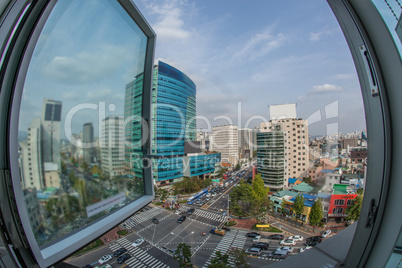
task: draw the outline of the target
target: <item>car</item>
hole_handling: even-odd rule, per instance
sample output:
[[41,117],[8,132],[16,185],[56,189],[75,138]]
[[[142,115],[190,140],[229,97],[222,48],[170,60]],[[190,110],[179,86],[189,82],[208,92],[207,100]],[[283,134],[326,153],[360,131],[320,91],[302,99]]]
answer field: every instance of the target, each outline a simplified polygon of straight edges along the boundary
[[284,247],[280,247],[275,250],[278,251],[282,251],[291,253],[295,250],[294,249],[293,247],[286,246],[282,246]]
[[177,211],[176,209],[175,214],[177,214],[177,215],[181,213],[178,209]]
[[153,220],[152,220],[154,224],[158,224],[159,222],[157,218],[153,218]]
[[256,243],[251,246],[254,247],[261,248],[263,250],[268,250],[269,246],[269,244],[264,242],[258,242],[260,243]]
[[274,235],[270,235],[268,238],[268,239],[275,240],[283,240],[284,238],[284,236],[283,235],[275,234]]
[[140,245],[144,242],[144,239],[140,238],[140,239],[135,240],[132,245],[134,247],[136,247]]
[[110,255],[105,255],[100,258],[98,262],[101,264],[103,264],[111,260],[112,258],[112,256]]
[[260,235],[260,233],[254,232],[250,232],[246,234],[246,237],[250,237],[255,238],[255,237]]
[[253,242],[256,243],[260,241],[261,237],[261,235],[259,235],[253,238]]
[[246,250],[246,252],[247,254],[252,255],[261,255],[262,250],[261,248],[253,247]]
[[296,245],[296,241],[292,239],[284,239],[279,242],[280,244],[281,245],[287,246],[294,245],[292,246]]
[[271,252],[268,257],[272,259],[286,259],[286,258],[288,254],[289,253],[281,251],[277,251],[275,252]]
[[120,265],[121,264],[125,261],[131,257],[131,255],[127,253],[122,255],[117,259],[117,261]]
[[322,237],[320,236],[312,236],[314,237],[310,237],[306,239],[306,242],[315,241],[321,242],[322,241]]
[[322,235],[320,236],[324,238],[330,235],[331,234],[331,230],[327,230],[323,231],[320,233]]
[[191,215],[195,210],[194,208],[191,208],[187,210],[187,214]]
[[288,239],[292,239],[296,241],[303,241],[304,237],[303,239],[303,236],[297,235],[292,236],[288,237]]
[[315,246],[319,244],[321,242],[318,240],[309,240],[311,241],[307,241],[303,244],[306,246]]
[[118,257],[119,256],[127,251],[127,249],[123,248],[119,248],[121,249],[116,250],[113,254],[114,257]]
[[178,223],[182,223],[184,220],[185,222],[186,216],[182,215],[177,221]]
[[312,248],[312,246],[306,246],[301,248],[300,249],[300,253],[301,253],[307,250]]

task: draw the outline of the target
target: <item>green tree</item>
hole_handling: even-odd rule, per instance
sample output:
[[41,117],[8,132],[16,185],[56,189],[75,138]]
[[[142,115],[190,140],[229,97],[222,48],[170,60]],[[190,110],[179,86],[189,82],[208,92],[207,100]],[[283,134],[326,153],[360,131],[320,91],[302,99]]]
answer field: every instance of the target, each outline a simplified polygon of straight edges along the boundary
[[85,160],[84,162],[82,162],[81,167],[84,171],[85,172],[89,171],[88,170],[88,166],[89,168],[88,164],[87,162],[86,164]]
[[293,205],[293,209],[296,215],[296,223],[297,221],[302,213],[303,213],[304,209],[304,204],[305,200],[302,194],[299,193],[296,197]]
[[177,248],[175,252],[174,259],[178,261],[179,263],[179,267],[193,267],[193,265],[191,263],[191,246],[187,245],[184,243],[180,243]]
[[269,198],[268,194],[270,189],[265,187],[263,179],[261,178],[261,174],[257,174],[251,186],[251,203],[253,204],[250,210],[249,211],[252,216],[258,221],[256,222],[261,222],[263,217],[265,217],[265,216],[267,212],[267,207],[269,202]]
[[211,261],[211,264],[207,266],[209,267],[207,268],[225,268],[230,267],[229,264],[228,260],[229,258],[228,254],[221,255],[223,254],[219,251],[218,252],[217,250],[216,255]]
[[323,216],[322,204],[320,200],[317,199],[314,203],[310,211],[309,216],[309,221],[311,226],[312,224],[313,228],[313,233],[314,231],[314,227],[321,222],[321,220]]
[[311,184],[312,182],[312,181],[311,177],[304,177],[303,179],[303,183],[304,182],[308,184]]
[[249,268],[250,266],[247,262],[246,258],[247,256],[247,255],[244,249],[233,247],[228,252],[229,256],[232,256],[234,264],[236,268]]
[[347,220],[355,221],[359,219],[361,208],[362,204],[363,196],[359,194],[348,206],[346,209],[345,213],[349,215],[346,217],[346,221]]

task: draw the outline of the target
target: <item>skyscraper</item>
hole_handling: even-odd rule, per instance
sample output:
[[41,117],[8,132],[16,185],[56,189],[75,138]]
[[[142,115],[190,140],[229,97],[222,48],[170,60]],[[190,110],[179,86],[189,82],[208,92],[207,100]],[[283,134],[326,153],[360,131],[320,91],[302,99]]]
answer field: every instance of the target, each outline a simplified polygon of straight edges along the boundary
[[107,173],[111,177],[124,174],[124,116],[109,116],[102,120],[101,131],[101,136],[100,140],[101,144],[101,164],[103,172]]
[[248,158],[253,155],[252,154],[253,134],[253,133],[252,129],[244,128],[246,129],[239,129],[238,132],[238,139],[239,153],[241,158]]
[[53,163],[57,165],[59,171],[61,170],[60,153],[60,126],[61,122],[62,102],[49,99],[44,99],[42,111],[41,126],[41,147],[42,159],[43,163]]
[[[283,183],[282,188],[288,186],[287,182],[289,178],[301,178],[308,175],[308,166],[309,162],[308,147],[308,125],[307,121],[296,117],[296,104],[286,104],[284,105],[276,105],[270,106],[270,121],[267,123],[264,122],[260,124],[260,130],[262,133],[267,132],[273,133],[269,135],[256,134],[261,143],[263,139],[274,139],[274,142],[270,142],[269,144],[274,145],[271,150],[269,146],[264,148],[259,146],[257,152],[259,161],[263,158],[269,156],[274,157],[274,162],[278,150],[278,146],[282,148],[281,144],[283,138],[284,164],[283,171],[275,173],[283,175],[283,179],[275,176],[277,182],[282,181]],[[266,170],[264,171],[262,166],[260,166],[258,172],[262,171],[262,178],[266,181],[267,186],[274,187],[279,190],[280,189],[279,185],[267,183],[274,178]]]
[[94,154],[95,147],[92,145],[94,141],[94,132],[93,123],[91,122],[89,123],[85,123],[83,126],[83,146],[84,144],[83,151],[83,160],[88,164],[92,163],[93,162]]
[[[153,176],[156,181],[166,183],[172,183],[175,179],[183,178],[183,156],[185,156],[185,141],[196,141],[196,123],[195,119],[196,111],[196,86],[190,78],[179,70],[163,62],[159,61],[154,67],[154,77],[152,89],[152,109],[151,148],[152,154],[161,157],[157,159],[153,158]],[[142,75],[138,75],[133,81],[126,85],[125,102],[125,134],[126,142],[131,146],[127,146],[125,150],[125,165],[128,172],[137,177],[142,177],[142,162],[141,139],[142,127],[140,119],[141,115],[142,89]]]
[[28,129],[27,141],[21,143],[22,153],[22,183],[24,188],[27,188],[41,190],[44,188],[43,171],[42,155],[41,136],[41,122],[39,118],[34,118],[31,125]]
[[236,165],[238,162],[239,153],[238,138],[238,127],[234,125],[224,125],[222,126],[216,126],[212,128],[212,133],[210,139],[210,146],[211,150],[216,151],[221,153],[221,158],[223,162],[229,162],[233,165]]

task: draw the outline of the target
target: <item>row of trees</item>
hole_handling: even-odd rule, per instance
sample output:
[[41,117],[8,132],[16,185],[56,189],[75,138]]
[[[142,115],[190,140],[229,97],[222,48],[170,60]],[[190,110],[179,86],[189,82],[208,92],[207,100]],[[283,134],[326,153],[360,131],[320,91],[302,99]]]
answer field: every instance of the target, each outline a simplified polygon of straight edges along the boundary
[[202,179],[198,177],[194,177],[190,178],[185,178],[181,181],[174,184],[172,188],[173,189],[173,193],[174,195],[181,194],[187,194],[196,192],[201,190],[207,187],[211,184],[212,180],[210,178]]

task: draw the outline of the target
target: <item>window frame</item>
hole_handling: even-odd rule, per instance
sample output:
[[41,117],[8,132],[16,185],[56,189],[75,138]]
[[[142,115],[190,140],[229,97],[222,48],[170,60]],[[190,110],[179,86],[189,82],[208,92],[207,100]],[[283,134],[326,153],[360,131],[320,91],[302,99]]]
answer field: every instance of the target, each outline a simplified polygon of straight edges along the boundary
[[[43,248],[39,248],[30,225],[20,181],[18,161],[18,123],[21,98],[26,75],[33,51],[46,21],[57,1],[53,0],[44,1],[12,0],[5,4],[0,12],[0,54],[2,58],[0,69],[0,126],[6,130],[0,133],[0,218],[0,235],[10,258],[6,258],[6,267],[47,267],[58,262],[103,234],[152,201],[154,196],[152,173],[152,165],[144,164],[144,192],[143,196],[104,218],[91,224],[77,232],[66,236],[61,240],[51,243]],[[150,155],[150,149],[151,131],[148,131],[151,117],[151,95],[154,55],[156,35],[132,1],[128,0],[116,0],[138,26],[147,38],[144,72],[143,95],[142,115],[146,124],[143,131],[143,138],[147,138],[148,142],[143,143],[142,150],[144,156]]]

